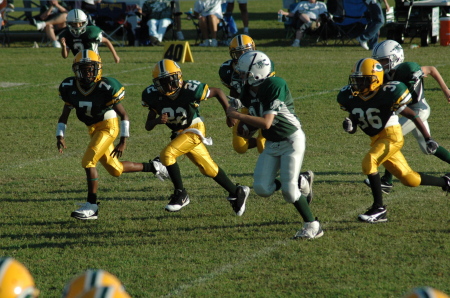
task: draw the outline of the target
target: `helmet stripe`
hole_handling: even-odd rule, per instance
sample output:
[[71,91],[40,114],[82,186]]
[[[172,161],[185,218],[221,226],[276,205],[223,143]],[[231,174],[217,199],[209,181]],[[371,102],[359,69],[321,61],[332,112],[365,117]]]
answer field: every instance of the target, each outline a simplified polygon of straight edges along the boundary
[[254,53],[253,56],[251,63],[250,62],[248,71],[249,73],[251,69],[256,58],[257,54],[258,53]]
[[160,74],[164,72],[165,72],[164,61],[165,60],[161,60],[159,63],[158,68],[159,66],[159,72]]
[[13,259],[8,257],[6,258],[0,259],[0,280],[4,279],[3,278],[3,277],[8,269],[9,265],[12,263]]
[[361,69],[363,62],[368,58],[363,58],[365,59],[360,59],[357,63],[357,64],[355,68],[355,72],[362,72]]
[[374,50],[373,48],[373,53],[377,53],[379,47],[383,45],[384,44],[384,40],[383,42],[376,44]]
[[241,35],[239,35],[237,40],[238,44],[238,48],[239,47],[243,45],[243,36]]
[[98,270],[88,270],[86,273],[86,278],[84,287],[86,291],[94,287],[98,286],[98,281],[102,279],[101,278]]
[[105,287],[101,288],[99,293],[96,293],[96,294],[95,298],[106,298],[111,297],[113,296],[113,292],[114,288],[108,287]]

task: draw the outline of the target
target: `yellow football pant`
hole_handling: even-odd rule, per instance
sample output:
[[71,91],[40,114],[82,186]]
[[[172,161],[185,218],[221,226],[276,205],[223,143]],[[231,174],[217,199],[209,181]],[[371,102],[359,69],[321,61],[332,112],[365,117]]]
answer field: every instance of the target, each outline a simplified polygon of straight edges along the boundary
[[[233,135],[232,143],[233,147],[236,152],[241,154],[245,153],[248,149],[249,144],[249,140],[238,135],[237,128],[238,130],[239,120],[238,122],[235,126],[234,124],[232,131]],[[258,132],[258,136],[256,139],[257,148],[259,153],[261,153],[264,149],[266,139],[262,136],[261,129],[259,129]]]
[[119,128],[118,117],[106,120],[105,120],[92,125],[87,128],[91,139],[82,160],[82,168],[89,168],[96,167],[97,162],[99,161],[111,175],[117,177],[121,175],[123,171],[123,164],[119,161],[117,157],[111,157],[110,155],[114,148],[113,142],[117,137],[119,133]]
[[[219,168],[217,164],[212,159],[209,152],[198,134],[191,132],[181,133],[166,146],[160,153],[160,160],[163,165],[168,166],[173,165],[178,157],[185,154],[199,169],[201,173],[209,177],[213,178],[217,176]],[[190,126],[189,128],[193,128],[199,130],[205,137],[205,126],[203,122],[199,122]]]
[[401,183],[407,186],[415,187],[420,185],[421,181],[420,175],[411,169],[402,153],[400,151],[404,143],[404,139],[401,126],[399,125],[394,125],[383,130],[375,136],[371,137],[371,148],[362,160],[362,169],[364,174],[367,175],[378,172],[378,167],[382,164],[390,172],[401,181]]
[[[238,131],[237,131],[240,121],[238,121],[233,127],[232,131],[233,135],[232,144],[235,151],[240,154],[244,154],[248,149],[249,144],[249,140],[238,135]],[[266,139],[262,136],[261,129],[259,129],[258,132],[258,136],[256,139],[257,148],[259,153],[261,154],[264,149]],[[247,108],[241,108],[241,113],[245,114],[249,114]]]

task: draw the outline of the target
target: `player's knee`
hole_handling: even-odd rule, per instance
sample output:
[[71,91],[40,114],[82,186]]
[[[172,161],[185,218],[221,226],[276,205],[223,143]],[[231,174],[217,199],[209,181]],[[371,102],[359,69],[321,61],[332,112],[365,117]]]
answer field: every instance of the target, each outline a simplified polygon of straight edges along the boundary
[[176,157],[174,153],[173,155],[173,149],[170,145],[168,146],[160,152],[160,162],[165,166],[169,166],[174,164],[175,162],[176,164]]
[[[296,198],[293,194],[292,192],[288,191],[283,191],[282,189],[282,194],[284,199],[285,199],[286,202],[291,203],[295,203],[295,202],[298,198],[298,197]],[[300,196],[300,193],[299,194]]]
[[233,147],[236,152],[240,154],[243,154],[247,152],[248,148],[247,144],[243,145],[243,146],[239,144],[234,144],[233,142]]
[[103,164],[103,165],[109,174],[114,177],[119,177],[123,172],[123,164],[120,162],[116,164]]
[[413,172],[406,175],[399,177],[399,179],[403,185],[411,187],[416,187],[420,185],[421,181],[420,175],[416,172]]
[[96,166],[96,165],[92,160],[84,159],[83,159],[81,163],[81,166],[86,169],[87,168],[91,168]]
[[242,154],[246,153],[248,149],[248,141],[245,139],[234,135],[232,143],[233,147],[233,148],[237,153]]
[[213,169],[215,168],[209,167],[198,166],[199,169],[202,174],[211,178],[215,178],[216,177],[218,173],[218,169],[216,170]]
[[112,169],[108,169],[108,173],[112,176],[115,177],[119,177],[122,173],[124,171],[122,171],[118,169],[110,168]]
[[272,195],[275,189],[275,187],[270,186],[272,185],[267,185],[259,183],[254,183],[253,186],[253,188],[255,192],[258,196],[264,197],[268,197]]
[[365,156],[362,162],[362,171],[364,175],[368,175],[374,173],[376,173],[378,170],[378,165],[372,161],[371,154],[370,156],[369,154]]

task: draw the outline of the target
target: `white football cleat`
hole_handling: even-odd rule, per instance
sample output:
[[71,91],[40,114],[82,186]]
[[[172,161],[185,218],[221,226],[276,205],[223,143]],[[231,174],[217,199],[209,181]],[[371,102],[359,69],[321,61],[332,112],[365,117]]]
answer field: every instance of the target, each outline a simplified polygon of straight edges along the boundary
[[98,204],[92,204],[88,202],[84,202],[86,203],[78,203],[81,207],[71,213],[71,217],[81,220],[94,220],[98,218]]
[[158,179],[162,181],[166,180],[170,180],[170,176],[168,172],[166,167],[160,162],[159,156],[157,157],[156,157],[150,162],[152,162],[155,169],[156,170],[155,175]]
[[300,230],[295,234],[294,239],[302,238],[303,239],[313,239],[321,237],[324,233],[322,229],[318,220],[316,219],[315,221],[311,222],[305,222],[301,230]]

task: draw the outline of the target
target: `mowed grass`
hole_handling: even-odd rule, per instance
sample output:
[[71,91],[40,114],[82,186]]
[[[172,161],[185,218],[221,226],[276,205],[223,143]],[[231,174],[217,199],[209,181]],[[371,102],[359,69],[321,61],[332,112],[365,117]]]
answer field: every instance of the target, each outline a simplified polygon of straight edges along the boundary
[[[359,131],[354,135],[344,134],[341,123],[346,114],[339,109],[335,99],[339,89],[346,84],[353,63],[371,54],[358,46],[313,46],[296,49],[287,46],[282,25],[276,22],[274,11],[279,8],[279,1],[250,1],[249,10],[255,13],[251,27],[259,50],[266,52],[275,64],[277,75],[287,80],[296,102],[296,110],[307,136],[307,149],[302,169],[315,171],[313,211],[322,223],[325,233],[322,238],[311,241],[298,241],[290,239],[303,224],[293,206],[285,202],[279,192],[268,198],[258,197],[252,190],[244,216],[237,218],[226,200],[227,193],[211,179],[203,176],[187,158],[180,158],[179,163],[192,202],[178,213],[166,213],[163,209],[172,190],[171,182],[161,182],[149,173],[126,174],[114,179],[100,165],[99,220],[84,222],[70,218],[70,212],[77,208],[76,203],[85,201],[87,191],[84,171],[81,167],[81,159],[88,141],[86,129],[73,112],[69,120],[66,140],[68,147],[62,155],[57,152],[54,132],[63,103],[58,97],[57,87],[64,78],[72,75],[71,59],[63,60],[58,49],[20,47],[0,48],[0,128],[2,139],[0,150],[0,255],[15,257],[30,269],[43,297],[59,297],[64,286],[70,279],[89,268],[105,269],[119,277],[132,297],[182,296],[191,297],[400,297],[414,287],[428,285],[450,293],[449,197],[438,188],[428,187],[407,188],[395,180],[393,192],[385,197],[389,220],[386,224],[371,225],[357,222],[357,215],[370,206],[372,201],[370,190],[362,182],[361,159],[369,147],[369,138]],[[163,125],[148,133],[144,128],[147,112],[140,104],[141,91],[151,83],[151,68],[163,56],[161,47],[132,47],[116,48],[122,60],[116,65],[106,47],[102,47],[103,75],[117,78],[126,88],[127,95],[123,103],[131,118],[131,135],[123,160],[142,162],[154,158],[169,141],[170,131]],[[226,127],[224,112],[213,97],[201,105],[201,112],[214,143],[209,149],[214,159],[236,183],[252,186],[252,174],[258,155],[255,149],[242,156],[234,152],[231,145],[231,130]],[[191,47],[195,62],[181,64],[184,78],[202,81],[214,87],[222,87],[217,72],[221,63],[229,58],[227,47],[211,48]],[[426,95],[433,112],[429,120],[433,137],[444,147],[450,148],[448,103],[433,78],[426,78]],[[421,153],[413,137],[408,134],[403,151],[410,164],[415,170],[438,176],[450,171],[449,166],[436,158]],[[445,80],[450,80],[448,49],[437,45],[412,50],[404,44],[406,60],[437,66]],[[183,25],[189,36],[191,24],[185,19]],[[192,4],[182,2],[187,11]]]

